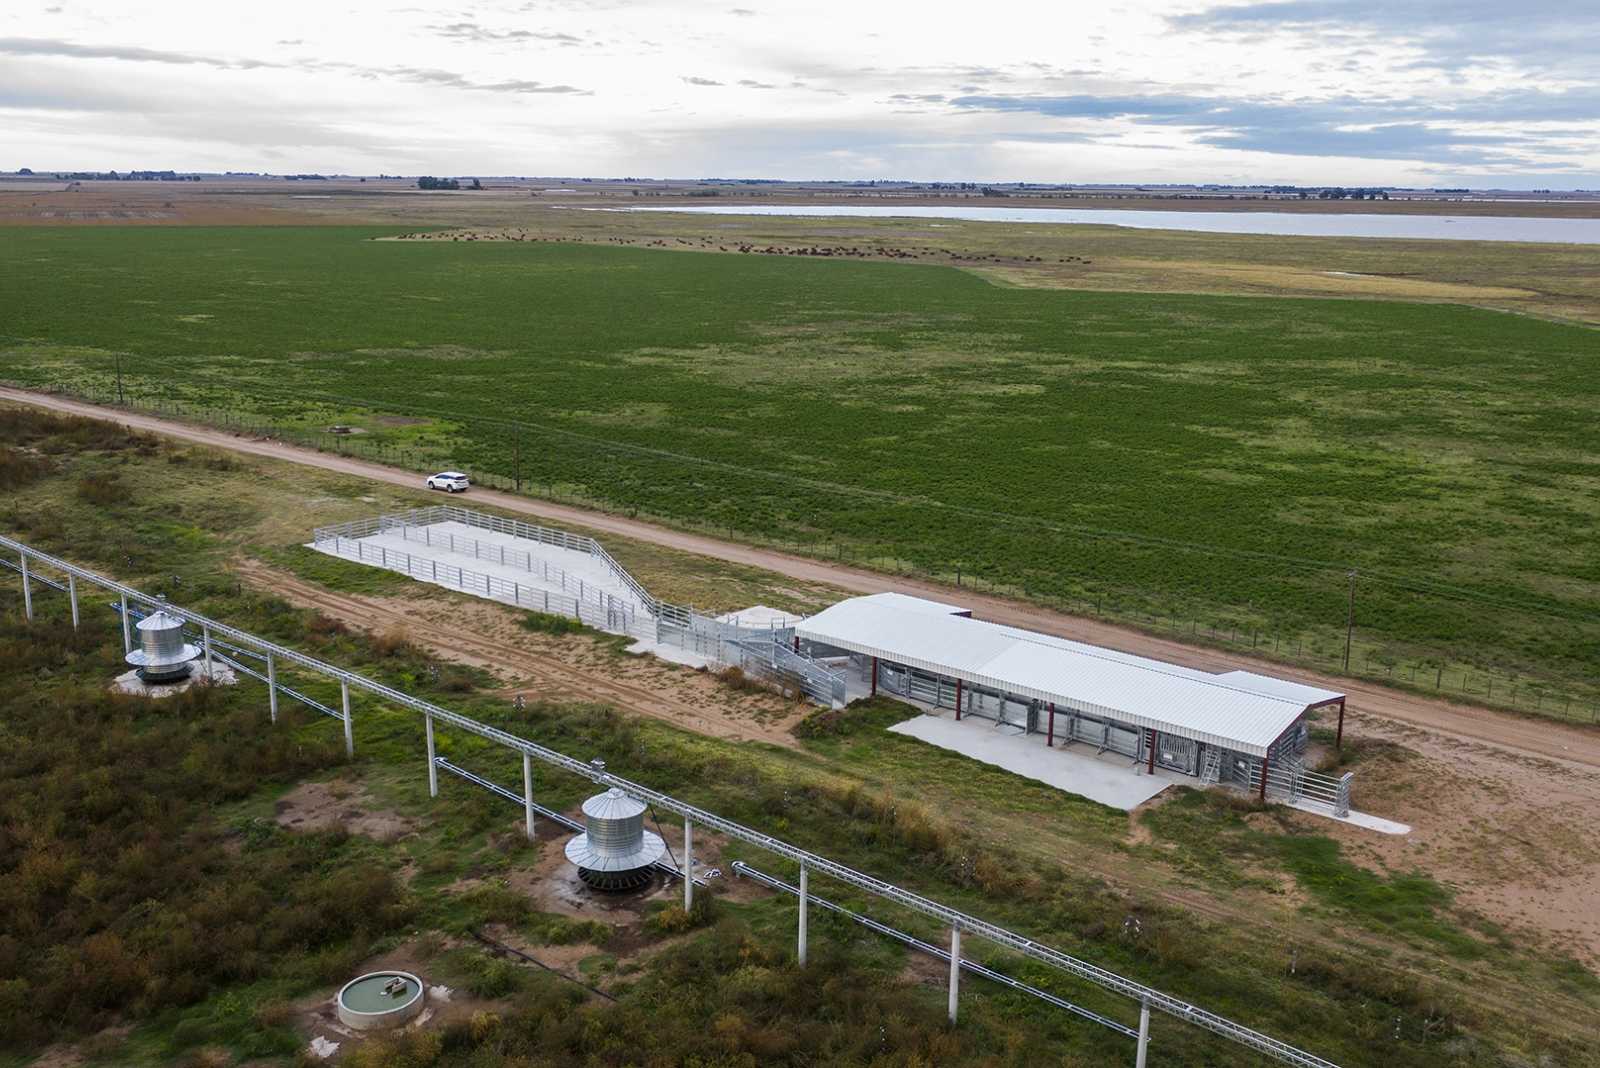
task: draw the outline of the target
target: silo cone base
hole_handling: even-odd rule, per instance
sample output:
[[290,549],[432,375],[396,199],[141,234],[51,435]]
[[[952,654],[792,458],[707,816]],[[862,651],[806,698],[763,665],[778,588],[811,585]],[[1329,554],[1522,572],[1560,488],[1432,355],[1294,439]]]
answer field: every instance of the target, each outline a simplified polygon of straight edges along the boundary
[[[206,673],[203,659],[191,662],[189,676],[169,682],[149,683],[140,678],[137,669],[128,671],[116,677],[109,688],[112,692],[156,699],[172,696],[206,680]],[[229,667],[220,663],[213,663],[212,685],[235,685],[238,681],[238,675]]]

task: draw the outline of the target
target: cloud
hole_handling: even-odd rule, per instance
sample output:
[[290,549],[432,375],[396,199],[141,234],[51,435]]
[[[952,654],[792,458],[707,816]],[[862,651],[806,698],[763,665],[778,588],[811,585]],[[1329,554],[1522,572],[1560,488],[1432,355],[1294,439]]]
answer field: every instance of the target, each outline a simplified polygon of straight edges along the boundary
[[1421,161],[1461,165],[1533,162],[1543,153],[1566,154],[1569,150],[1548,133],[1503,132],[1504,125],[1569,118],[1595,122],[1600,115],[1600,92],[1493,94],[1440,105],[1417,100],[1364,100],[1348,97],[1316,102],[1282,102],[1180,94],[1120,95],[968,95],[949,101],[957,109],[1036,114],[1055,118],[1103,121],[1117,120],[1132,126],[1174,127],[1192,131],[1196,144],[1285,155]]
[[226,70],[291,70],[316,73],[347,73],[367,79],[389,79],[412,83],[483,92],[591,95],[593,91],[570,85],[523,80],[477,82],[460,73],[442,69],[411,66],[374,67],[344,62],[309,59],[292,62],[224,59],[214,56],[123,46],[91,46],[62,41],[32,38],[0,38],[0,53],[20,56],[80,59],[108,59],[132,62],[211,67]]
[[1424,58],[1416,65],[1458,70],[1506,59],[1520,66],[1552,70],[1576,66],[1593,74],[1594,43],[1600,36],[1600,7],[1584,0],[1528,0],[1514,4],[1496,0],[1268,0],[1264,2],[1209,7],[1203,10],[1169,17],[1168,24],[1179,30],[1199,33],[1268,36],[1286,32],[1313,33],[1324,41],[1332,34],[1348,34],[1364,42],[1406,45],[1420,50]]
[[728,13],[738,17],[754,17],[757,13],[755,10],[741,7],[730,8]]
[[779,88],[777,85],[750,79],[741,79],[736,84],[741,87],[766,90]]
[[684,76],[680,79],[686,84],[694,86],[709,87],[719,87],[724,85],[725,83],[716,80],[695,76]]
[[571,47],[583,44],[583,39],[574,35],[561,32],[533,31],[519,29],[509,30],[493,30],[474,22],[463,21],[430,28],[440,37],[483,43],[504,42],[542,42]]
[[47,56],[92,59],[106,59],[184,65],[200,65],[231,69],[248,69],[281,66],[272,62],[249,60],[233,60],[216,57],[129,46],[102,46],[84,45],[53,39],[18,37],[2,37],[0,41],[0,53],[23,56]]

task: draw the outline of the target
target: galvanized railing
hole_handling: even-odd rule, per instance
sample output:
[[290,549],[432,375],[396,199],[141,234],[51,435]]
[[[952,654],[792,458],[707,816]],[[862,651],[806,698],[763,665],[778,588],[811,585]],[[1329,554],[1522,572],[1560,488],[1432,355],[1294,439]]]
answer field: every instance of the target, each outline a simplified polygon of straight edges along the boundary
[[[1332,815],[1343,818],[1350,816],[1351,794],[1354,773],[1348,772],[1336,777],[1313,771],[1296,762],[1268,765],[1266,797],[1292,803],[1306,801],[1328,809]],[[1261,782],[1261,768],[1258,762],[1251,766],[1249,774],[1249,789],[1259,791]]]
[[412,578],[454,588],[523,609],[568,617],[599,630],[653,639],[655,632],[654,622],[638,614],[632,605],[610,598],[583,600],[531,584],[525,584],[443,562],[434,557],[422,556],[336,535],[317,542],[320,551],[404,574]]
[[[1138,1002],[1144,1008],[1163,1012],[1281,1062],[1303,1068],[1339,1068],[1333,1062],[1175,997],[908,890],[613,773],[596,764],[571,757],[400,690],[180,606],[170,605],[141,591],[0,534],[0,546],[18,554],[35,571],[40,565],[99,587],[139,605],[168,608],[208,634],[248,646],[268,658],[340,683],[347,748],[353,752],[353,720],[349,698],[352,690],[363,692],[393,707],[422,714],[430,731],[436,720],[603,787],[613,787],[666,812],[806,867],[810,872],[851,885],[964,933],[981,937],[1044,964]],[[28,570],[23,571],[24,593],[28,588]],[[77,597],[69,582],[69,596]]]

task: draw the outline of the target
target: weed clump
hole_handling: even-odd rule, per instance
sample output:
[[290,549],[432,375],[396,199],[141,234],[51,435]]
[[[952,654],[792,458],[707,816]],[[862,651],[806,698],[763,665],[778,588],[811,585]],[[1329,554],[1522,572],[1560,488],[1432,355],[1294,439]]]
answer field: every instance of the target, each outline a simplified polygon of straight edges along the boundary
[[126,502],[129,493],[119,477],[114,474],[91,474],[84,477],[79,481],[76,492],[79,499],[96,506],[107,507]]

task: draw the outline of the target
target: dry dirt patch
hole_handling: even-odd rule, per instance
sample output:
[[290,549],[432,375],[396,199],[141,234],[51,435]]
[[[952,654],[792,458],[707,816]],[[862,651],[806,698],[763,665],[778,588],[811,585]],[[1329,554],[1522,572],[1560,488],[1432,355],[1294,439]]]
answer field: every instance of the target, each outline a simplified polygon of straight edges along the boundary
[[1591,769],[1514,752],[1423,728],[1368,719],[1359,727],[1359,736],[1396,744],[1355,765],[1356,807],[1400,818],[1414,827],[1408,836],[1380,835],[1307,815],[1294,817],[1309,832],[1331,835],[1359,862],[1390,871],[1421,870],[1455,890],[1458,903],[1555,952],[1575,955],[1592,964],[1600,962],[1600,917],[1595,888],[1600,885],[1600,843],[1593,835],[1593,814],[1600,811],[1600,774]]
[[391,842],[413,833],[417,827],[413,820],[392,812],[378,809],[364,790],[339,780],[303,783],[282,797],[275,805],[275,821],[289,830],[314,831],[341,829],[351,834],[369,837],[382,842]]

